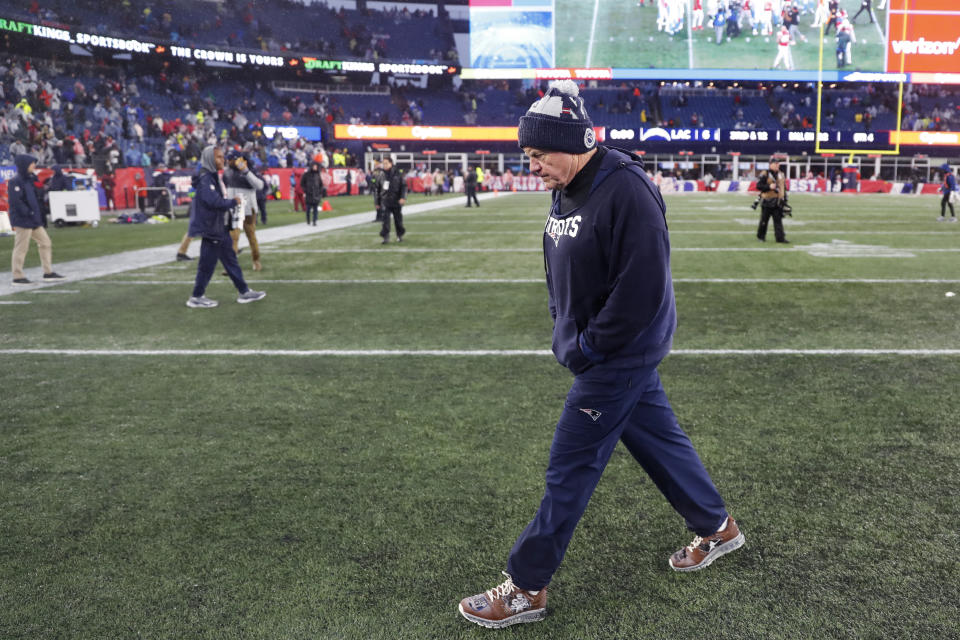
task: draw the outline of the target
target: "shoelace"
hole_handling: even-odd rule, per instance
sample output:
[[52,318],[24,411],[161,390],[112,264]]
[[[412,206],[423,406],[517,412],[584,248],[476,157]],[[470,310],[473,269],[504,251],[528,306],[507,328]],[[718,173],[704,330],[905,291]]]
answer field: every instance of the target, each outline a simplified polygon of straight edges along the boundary
[[693,540],[690,545],[687,546],[687,549],[692,552],[703,542],[703,538],[698,535]]
[[516,590],[517,588],[512,581],[512,577],[503,570],[502,574],[507,577],[506,581],[500,585],[486,592],[489,603],[506,596]]

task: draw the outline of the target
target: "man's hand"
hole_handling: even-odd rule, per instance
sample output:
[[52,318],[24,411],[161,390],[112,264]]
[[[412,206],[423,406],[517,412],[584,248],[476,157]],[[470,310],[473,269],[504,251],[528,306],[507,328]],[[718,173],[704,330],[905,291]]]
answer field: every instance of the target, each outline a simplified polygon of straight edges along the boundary
[[398,200],[398,202],[400,205],[404,205],[406,201],[405,198],[402,198]]
[[238,196],[235,196],[233,199],[237,205],[241,204],[242,202],[242,198]]
[[247,164],[245,159],[241,157],[236,160],[236,166],[239,171],[245,171],[247,168]]

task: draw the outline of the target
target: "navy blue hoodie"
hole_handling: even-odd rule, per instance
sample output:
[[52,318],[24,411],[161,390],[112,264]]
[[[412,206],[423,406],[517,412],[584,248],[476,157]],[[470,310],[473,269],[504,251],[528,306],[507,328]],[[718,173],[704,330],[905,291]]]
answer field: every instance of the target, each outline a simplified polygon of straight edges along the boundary
[[[559,362],[577,375],[596,365],[615,368],[655,367],[669,352],[677,322],[670,266],[670,247],[663,200],[643,169],[641,158],[615,148],[602,148],[564,191],[554,190],[551,210],[545,226],[543,245],[551,316],[554,320],[553,351]],[[592,182],[582,184],[583,178],[593,174]]]
[[225,198],[218,174],[202,168],[192,179],[192,183],[195,193],[191,206],[188,233],[189,237],[204,237],[217,240],[227,233],[227,226],[226,213],[236,206],[236,202],[232,199]]
[[9,181],[8,186],[9,213],[11,226],[18,228],[34,229],[44,225],[44,216],[34,184],[36,177],[28,171],[30,164],[35,162],[36,158],[26,154],[18,154],[15,159],[15,163],[18,175]]

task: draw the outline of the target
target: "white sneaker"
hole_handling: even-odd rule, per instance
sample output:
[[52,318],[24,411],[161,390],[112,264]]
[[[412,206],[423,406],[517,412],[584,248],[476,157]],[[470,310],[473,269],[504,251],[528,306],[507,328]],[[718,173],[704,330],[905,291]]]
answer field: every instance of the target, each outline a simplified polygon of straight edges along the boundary
[[186,303],[186,306],[192,308],[213,308],[218,306],[218,302],[205,296],[201,296],[199,297],[190,297]]
[[238,303],[244,304],[256,301],[261,299],[265,297],[266,293],[262,291],[257,291],[250,289],[244,293],[240,294],[237,299]]
[[957,221],[957,218],[954,216],[952,216],[949,220],[949,222],[954,223],[958,222]]
[[947,219],[943,216],[939,216],[937,219],[938,222],[942,222],[946,220]]

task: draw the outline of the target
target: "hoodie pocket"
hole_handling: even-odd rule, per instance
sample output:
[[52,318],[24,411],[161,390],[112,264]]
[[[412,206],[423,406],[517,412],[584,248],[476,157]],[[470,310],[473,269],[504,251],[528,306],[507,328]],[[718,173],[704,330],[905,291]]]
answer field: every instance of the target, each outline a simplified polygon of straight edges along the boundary
[[588,358],[580,351],[578,343],[579,329],[575,320],[564,316],[557,316],[554,327],[552,350],[559,363],[569,369],[575,374],[581,373],[593,365]]

